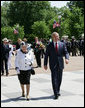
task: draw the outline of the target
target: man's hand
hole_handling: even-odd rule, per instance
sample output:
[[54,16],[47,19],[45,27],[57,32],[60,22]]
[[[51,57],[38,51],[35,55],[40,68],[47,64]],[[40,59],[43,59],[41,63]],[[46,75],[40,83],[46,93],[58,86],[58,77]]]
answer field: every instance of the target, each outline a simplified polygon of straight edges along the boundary
[[67,59],[65,59],[65,63],[68,64],[69,62],[69,60]]
[[47,70],[49,68],[46,66],[44,66],[44,69]]

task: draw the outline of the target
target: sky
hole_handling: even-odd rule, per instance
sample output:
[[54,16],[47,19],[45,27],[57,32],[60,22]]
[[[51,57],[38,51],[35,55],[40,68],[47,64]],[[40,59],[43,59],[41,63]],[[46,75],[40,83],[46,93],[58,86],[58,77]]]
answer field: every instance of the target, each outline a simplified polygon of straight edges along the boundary
[[64,6],[66,6],[67,2],[70,2],[68,1],[49,1],[51,2],[51,6],[54,7],[54,6],[58,8],[60,8]]
[[[60,8],[64,6],[66,6],[67,2],[70,2],[68,1],[48,1],[50,2],[52,7],[56,6],[54,7]],[[2,4],[2,3],[5,1],[1,1],[1,6]]]

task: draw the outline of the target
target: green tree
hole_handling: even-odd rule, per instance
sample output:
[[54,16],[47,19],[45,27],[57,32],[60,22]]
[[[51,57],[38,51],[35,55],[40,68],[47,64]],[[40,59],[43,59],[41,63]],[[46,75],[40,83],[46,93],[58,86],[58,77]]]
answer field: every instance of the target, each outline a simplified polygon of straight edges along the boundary
[[83,26],[84,22],[84,16],[82,16],[82,13],[80,8],[76,8],[74,7],[72,12],[71,12],[69,26],[70,33],[71,37],[73,34],[75,37],[75,38],[79,39],[81,34],[84,33],[84,24]]
[[15,33],[14,35],[14,30],[16,27],[16,25],[12,26],[14,27],[7,26],[9,27],[2,27],[1,30],[1,37],[2,39],[6,37],[7,38],[13,40],[13,42],[16,42],[18,38],[19,38],[23,39],[24,35],[24,27],[23,26],[19,26],[18,30],[19,32],[20,33],[16,35]]
[[84,1],[71,1],[67,3],[67,5],[70,9],[72,12],[73,8],[73,7],[80,8],[82,12],[83,15],[84,13]]
[[11,1],[10,4],[8,14],[9,19],[10,17],[10,25],[12,26],[17,23],[18,23],[22,26],[23,24],[25,31],[26,34],[30,34],[32,32],[31,27],[34,23],[34,22],[38,21],[42,21],[43,17],[44,19],[44,14],[41,14],[41,10],[45,10],[43,9],[49,10],[50,8],[50,3],[47,1]]
[[34,22],[34,24],[32,26],[32,31],[33,29],[32,33],[36,36],[40,38],[49,38],[50,34],[51,34],[49,28],[46,24],[45,21],[36,21],[38,22]]
[[2,6],[1,7],[1,27],[6,26],[8,26],[9,22],[9,18],[7,16],[7,12],[9,8],[9,3],[8,2],[4,2]]

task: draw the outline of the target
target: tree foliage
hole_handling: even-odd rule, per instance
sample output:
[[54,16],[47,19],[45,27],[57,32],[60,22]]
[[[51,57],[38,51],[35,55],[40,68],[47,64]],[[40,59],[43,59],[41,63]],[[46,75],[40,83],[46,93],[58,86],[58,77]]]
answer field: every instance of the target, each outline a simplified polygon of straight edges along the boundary
[[20,32],[18,34],[14,34],[14,30],[16,27],[16,25],[12,26],[14,27],[7,26],[9,27],[2,27],[1,30],[1,37],[2,39],[6,37],[9,39],[13,40],[15,43],[19,37],[20,38],[23,39],[24,35],[24,27],[23,26],[19,26],[18,32]]
[[46,25],[45,21],[41,21],[39,22],[38,20],[37,22],[34,22],[33,26],[32,24],[32,28],[33,32],[31,33],[36,34],[34,35],[40,38],[48,38],[49,34],[50,36],[50,31],[48,26]]
[[69,1],[71,2],[67,3],[67,5],[70,9],[72,12],[73,8],[73,7],[80,8],[82,12],[83,15],[84,13],[84,1]]
[[9,3],[8,2],[4,2],[3,5],[2,7],[1,5],[1,27],[6,26],[8,26],[9,20],[9,18],[7,16],[7,12],[9,8]]
[[[50,37],[52,32],[55,31],[59,32],[61,38],[64,35],[68,35],[70,39],[73,35],[74,35],[76,39],[78,39],[84,31],[84,2],[82,1],[71,1],[67,3],[67,5],[68,7],[65,6],[61,8],[51,7],[50,2],[48,1],[10,1],[10,3],[6,2],[1,6],[1,27],[2,27],[1,31],[6,30],[6,34],[7,32],[7,26],[8,28],[8,32],[10,27],[10,31],[12,31],[11,28],[17,23],[22,27],[23,25],[24,29],[20,31],[24,31],[25,34],[19,34],[25,36],[29,41],[33,41],[34,37],[37,36],[40,38],[48,38]],[[58,23],[59,19],[58,16],[60,15],[61,17],[61,26],[54,29],[53,28],[53,24],[55,19]],[[12,34],[10,32],[9,36],[13,38]],[[5,37],[5,35],[3,35],[1,36]],[[15,42],[15,39],[14,40]]]

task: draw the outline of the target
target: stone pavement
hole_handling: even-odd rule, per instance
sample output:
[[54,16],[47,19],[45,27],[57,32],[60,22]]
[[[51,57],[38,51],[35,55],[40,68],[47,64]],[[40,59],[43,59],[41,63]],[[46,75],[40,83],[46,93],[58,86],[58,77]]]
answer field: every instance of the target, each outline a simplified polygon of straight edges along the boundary
[[68,72],[64,72],[63,75],[63,80],[61,88],[61,95],[58,100],[53,100],[53,94],[51,82],[51,77],[50,73],[45,74],[36,74],[36,75],[31,77],[31,81],[30,96],[30,101],[26,101],[26,99],[21,97],[21,90],[20,85],[18,79],[16,75],[15,76],[11,76],[7,77],[3,76],[1,78],[1,107],[84,107],[84,72],[83,70],[79,71],[78,70],[76,71]]

